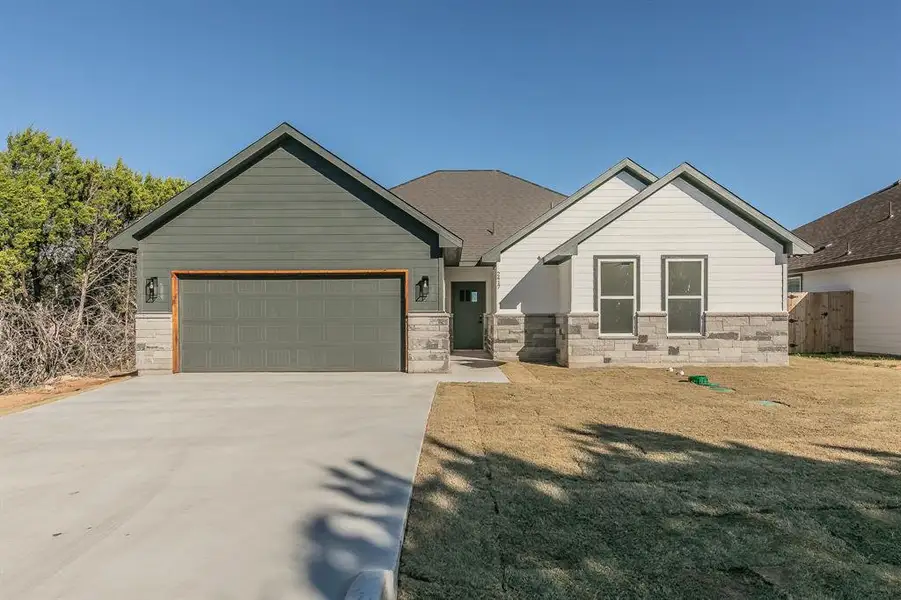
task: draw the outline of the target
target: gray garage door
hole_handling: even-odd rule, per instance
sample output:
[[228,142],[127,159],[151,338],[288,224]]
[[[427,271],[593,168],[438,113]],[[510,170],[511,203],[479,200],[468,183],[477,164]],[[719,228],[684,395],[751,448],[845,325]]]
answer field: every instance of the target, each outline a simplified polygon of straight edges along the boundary
[[397,371],[401,370],[402,336],[401,280],[397,278],[332,277],[252,278],[182,278],[179,282],[179,337],[181,370],[187,372],[263,371]]

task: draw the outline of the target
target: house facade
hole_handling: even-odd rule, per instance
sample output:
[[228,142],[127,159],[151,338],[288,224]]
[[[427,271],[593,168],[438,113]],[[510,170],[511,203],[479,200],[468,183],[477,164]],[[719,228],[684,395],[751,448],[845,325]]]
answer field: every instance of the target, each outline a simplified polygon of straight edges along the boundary
[[812,244],[814,252],[808,255],[793,257],[789,263],[789,290],[794,292],[854,291],[854,351],[859,353],[901,355],[901,311],[898,306],[901,295],[901,216],[901,182],[896,182],[876,192],[800,227],[794,231]]
[[113,238],[110,247],[137,253],[138,273],[137,361],[140,372],[221,371],[384,371],[439,372],[447,369],[451,350],[483,350],[500,360],[552,361],[571,367],[678,363],[787,364],[786,280],[788,257],[812,251],[804,241],[686,163],[659,178],[627,158],[569,197],[499,171],[437,171],[387,190],[285,123]]

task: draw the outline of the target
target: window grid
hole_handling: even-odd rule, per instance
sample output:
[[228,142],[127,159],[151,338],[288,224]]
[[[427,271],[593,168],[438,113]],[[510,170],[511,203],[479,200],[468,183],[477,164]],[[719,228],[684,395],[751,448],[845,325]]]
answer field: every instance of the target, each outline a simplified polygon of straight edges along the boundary
[[[597,258],[597,273],[599,325],[599,334],[604,336],[621,337],[633,337],[635,333],[634,317],[637,310],[638,284],[638,278],[637,259],[631,258]],[[614,333],[604,332],[601,323],[601,299],[614,300],[632,300],[633,308],[632,321],[633,319],[632,331],[625,333]],[[603,291],[602,278],[603,269],[600,267],[605,263],[611,263],[615,264],[630,263],[632,266],[632,276],[633,282],[632,291],[632,295],[605,295]]]
[[[665,258],[664,281],[664,287],[666,303],[667,321],[667,334],[691,336],[703,336],[703,316],[706,306],[706,258]],[[669,290],[669,264],[678,262],[689,263],[699,263],[701,268],[701,286],[700,284],[701,293],[696,295],[691,295],[671,294]],[[697,332],[670,332],[670,299],[683,300],[700,300],[700,317]]]

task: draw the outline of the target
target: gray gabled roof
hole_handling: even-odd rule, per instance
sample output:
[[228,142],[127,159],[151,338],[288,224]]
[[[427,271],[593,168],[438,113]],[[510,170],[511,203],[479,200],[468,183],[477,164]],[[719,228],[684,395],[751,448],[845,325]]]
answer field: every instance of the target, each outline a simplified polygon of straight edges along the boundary
[[357,170],[287,123],[283,123],[274,129],[159,207],[131,224],[107,242],[110,248],[121,250],[136,250],[138,240],[146,236],[196,201],[201,199],[207,190],[213,189],[236,173],[249,166],[288,139],[294,140],[416,220],[438,235],[440,247],[462,247],[462,240],[455,234],[410,205],[390,191]]
[[637,179],[648,185],[657,180],[655,175],[629,158],[625,158],[571,195],[562,202],[555,205],[535,219],[516,231],[482,255],[480,262],[486,264],[495,264],[500,258],[501,253],[509,248],[572,205],[623,171],[627,172]]
[[544,264],[560,264],[578,253],[578,246],[592,236],[668,184],[680,178],[699,188],[718,202],[773,239],[781,243],[786,254],[809,254],[813,250],[810,245],[772,219],[756,209],[686,162],[679,166],[559,246],[543,258]]
[[438,170],[391,188],[392,192],[453,230],[464,240],[459,260],[461,266],[471,266],[477,264],[482,254],[545,212],[551,207],[565,200],[565,195],[514,175],[498,170]]

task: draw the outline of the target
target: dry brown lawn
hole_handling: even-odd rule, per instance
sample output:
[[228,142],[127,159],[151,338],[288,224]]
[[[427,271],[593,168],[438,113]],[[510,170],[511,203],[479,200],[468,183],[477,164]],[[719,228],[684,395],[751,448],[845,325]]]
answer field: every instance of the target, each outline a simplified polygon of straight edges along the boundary
[[686,368],[686,374],[702,373],[736,391],[723,394],[680,381],[685,378],[661,369],[570,370],[542,365],[510,365],[511,384],[441,384],[433,407],[417,476],[401,561],[400,590],[402,599],[761,598],[901,598],[901,370],[810,358],[793,358],[790,368]]

